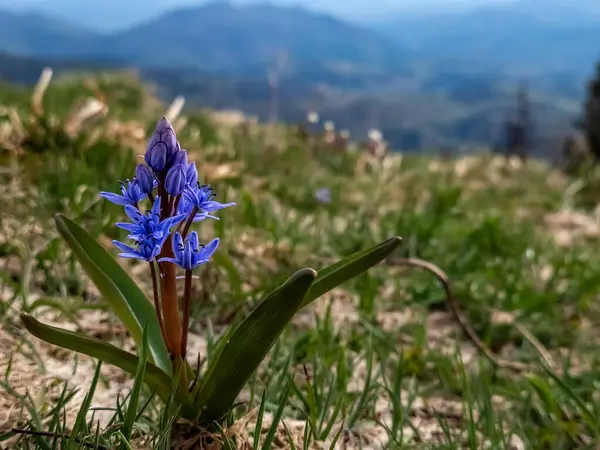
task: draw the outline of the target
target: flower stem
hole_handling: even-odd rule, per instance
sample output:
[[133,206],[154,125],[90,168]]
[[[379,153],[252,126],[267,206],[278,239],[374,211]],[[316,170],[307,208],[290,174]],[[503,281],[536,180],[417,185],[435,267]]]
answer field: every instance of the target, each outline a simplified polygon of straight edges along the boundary
[[[172,360],[175,362],[179,360],[181,356],[180,352],[181,346],[181,335],[182,335],[176,284],[176,266],[169,262],[159,263],[161,277],[160,281],[161,285],[161,293],[164,323],[165,329],[169,341],[172,346],[170,349]],[[174,256],[171,242],[173,237],[169,236],[163,246],[161,257],[166,257],[171,258]]]
[[182,233],[182,238],[185,239],[187,235],[195,217],[198,212],[198,207],[194,207],[189,217],[188,218]]
[[156,312],[161,333],[162,336],[168,349],[172,348],[171,347],[168,340],[168,336],[166,334],[163,321],[161,304],[158,289],[156,275],[157,277],[154,261],[149,262],[152,280],[154,301]]
[[176,215],[177,213],[178,207],[181,197],[182,194],[179,194],[175,199],[175,201],[173,206],[172,215]]
[[181,351],[182,359],[185,360],[187,351],[187,342],[189,330],[190,312],[191,289],[192,281],[192,270],[185,270],[185,280],[183,300],[183,322],[182,329],[181,346],[182,344]]
[[161,200],[160,210],[160,221],[164,220],[169,216],[170,208],[169,210],[170,199],[165,187],[164,180],[159,178],[158,190],[158,194]]

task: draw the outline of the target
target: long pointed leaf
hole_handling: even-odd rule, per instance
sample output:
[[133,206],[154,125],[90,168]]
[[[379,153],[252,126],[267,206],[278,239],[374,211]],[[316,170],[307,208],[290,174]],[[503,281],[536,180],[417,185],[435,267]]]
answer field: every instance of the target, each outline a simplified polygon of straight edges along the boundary
[[387,257],[396,249],[401,242],[401,238],[396,236],[368,249],[353,254],[323,269],[318,271],[318,277],[311,286],[302,304],[302,308],[307,306],[322,295],[343,283],[361,274]]
[[300,269],[282,285],[266,297],[227,339],[219,356],[209,367],[203,380],[194,403],[196,410],[203,411],[201,419],[204,423],[219,419],[229,411],[243,386],[262,361],[277,339],[299,309],[306,293],[318,274],[312,269]]
[[[139,364],[138,357],[102,340],[67,330],[62,329],[41,323],[28,314],[22,313],[21,319],[25,327],[31,334],[48,343],[80,353],[100,360],[120,368],[135,377]],[[171,377],[155,365],[147,361],[144,377],[144,381],[151,389],[156,391],[160,398],[166,401],[170,395],[172,383]],[[188,413],[191,406],[190,398],[185,391],[180,388],[176,394],[176,399]]]
[[157,366],[170,375],[172,371],[169,355],[161,333],[154,307],[148,298],[109,252],[104,249],[89,233],[74,222],[58,213],[55,217],[55,222],[59,232],[70,248],[88,275],[129,331],[137,346],[141,346],[142,326],[148,326],[148,342],[152,360]]

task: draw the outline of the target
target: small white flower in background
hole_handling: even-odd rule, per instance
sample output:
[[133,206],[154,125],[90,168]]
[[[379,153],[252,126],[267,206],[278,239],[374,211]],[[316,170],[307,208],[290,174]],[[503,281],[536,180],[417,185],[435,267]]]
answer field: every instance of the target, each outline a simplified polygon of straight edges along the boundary
[[331,121],[326,121],[324,124],[324,130],[328,132],[331,132],[335,130],[335,124]]
[[308,122],[314,124],[318,123],[320,118],[318,113],[314,111],[309,111],[307,114],[307,118]]
[[329,189],[325,187],[326,188],[321,188],[317,190],[315,194],[315,198],[318,202],[326,204],[331,203],[331,194]]
[[341,129],[339,135],[340,133],[340,137],[344,139],[348,139],[350,136],[350,131],[346,129]]
[[378,143],[382,142],[383,138],[383,136],[380,130],[375,129],[371,129],[368,131],[368,135],[369,139],[377,143]]
[[525,253],[525,255],[526,259],[530,259],[528,260],[534,259],[535,255],[535,251],[531,248],[528,248]]

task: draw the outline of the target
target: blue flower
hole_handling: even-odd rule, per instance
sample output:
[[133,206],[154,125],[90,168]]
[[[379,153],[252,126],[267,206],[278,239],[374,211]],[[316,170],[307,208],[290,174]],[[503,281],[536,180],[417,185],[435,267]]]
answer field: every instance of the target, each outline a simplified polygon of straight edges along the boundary
[[332,199],[331,197],[331,193],[329,189],[325,187],[325,188],[318,189],[315,193],[315,198],[318,202],[326,204],[331,203]]
[[120,222],[116,223],[117,227],[124,229],[130,233],[129,238],[138,242],[148,242],[149,239],[154,239],[156,244],[162,247],[162,245],[169,235],[171,227],[179,223],[185,219],[185,214],[180,214],[160,221],[160,197],[157,197],[151,210],[144,215],[137,209],[129,205],[125,207],[125,212],[133,223]]
[[170,167],[176,154],[181,150],[174,130],[167,119],[164,117],[159,121],[155,130],[148,144],[147,151],[145,155],[145,162],[156,172],[162,172]]
[[179,233],[175,233],[172,243],[173,247],[174,258],[161,258],[158,262],[170,262],[179,266],[186,270],[192,270],[200,265],[208,262],[218,248],[219,242],[218,238],[212,240],[209,244],[205,246],[199,243],[197,232],[191,232],[184,244],[182,236]]
[[157,241],[153,237],[140,239],[137,243],[137,248],[134,248],[116,240],[112,241],[114,245],[118,247],[123,252],[119,254],[120,257],[138,259],[150,262],[160,254],[163,242]]
[[167,174],[165,181],[165,187],[167,191],[170,195],[175,196],[179,195],[184,189],[186,185],[186,167],[182,164],[177,164],[170,168]]
[[151,169],[147,165],[139,164],[136,168],[135,174],[135,178],[137,181],[140,189],[143,193],[147,194],[151,194],[155,186],[156,181]]
[[138,181],[134,177],[133,181],[127,180],[127,186],[124,182],[119,182],[122,195],[109,192],[101,192],[100,194],[102,197],[115,204],[123,206],[130,205],[134,207],[141,201],[146,198],[147,194],[141,190]]
[[[194,205],[189,201],[182,194],[178,207],[178,212],[185,215],[187,218],[191,214],[194,209]],[[218,217],[210,216],[206,213],[201,212],[197,212],[193,220],[193,223],[197,223],[209,217],[218,220]]]
[[[189,213],[194,207],[197,208],[200,213],[208,213],[223,209],[232,206],[236,206],[233,202],[225,204],[212,200],[215,196],[214,190],[208,185],[201,186],[187,186],[182,193],[186,201],[186,206],[190,208],[190,211],[186,211]],[[206,217],[214,218],[214,217],[206,214]]]

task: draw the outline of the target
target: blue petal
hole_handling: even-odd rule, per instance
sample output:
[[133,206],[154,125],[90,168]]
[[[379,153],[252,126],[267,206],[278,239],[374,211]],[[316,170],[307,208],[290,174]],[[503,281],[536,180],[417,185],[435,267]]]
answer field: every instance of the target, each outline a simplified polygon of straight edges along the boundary
[[123,252],[128,253],[137,253],[137,250],[132,247],[125,244],[119,241],[115,240],[114,240],[111,242]]
[[160,216],[160,207],[161,199],[158,195],[152,207],[151,212],[152,216]]
[[137,208],[134,207],[130,205],[126,205],[128,206],[125,206],[125,212],[127,215],[133,222],[138,223],[142,221],[144,217]]
[[169,262],[171,263],[179,266],[180,264],[178,260],[174,258],[170,258],[166,257],[165,258],[161,258],[157,261],[160,263],[165,262]]
[[123,258],[137,259],[147,261],[147,260],[144,256],[139,253],[120,253],[119,256]]
[[198,235],[195,231],[193,231],[188,238],[190,245],[192,249],[198,249],[200,245]]
[[200,250],[198,257],[199,258],[205,260],[209,260],[213,255],[216,251],[219,245],[219,238],[215,238],[217,239],[213,239],[210,243]]
[[209,215],[205,213],[198,213],[194,218],[193,223],[201,222],[207,218],[211,218],[219,220],[218,219],[218,218]]
[[214,201],[206,201],[201,204],[201,209],[205,212],[211,212],[223,209],[228,207],[235,206],[235,203],[231,202],[231,203],[224,204]]
[[124,206],[129,205],[132,203],[131,202],[127,197],[113,193],[109,192],[102,192],[101,191],[100,196],[113,203],[119,205]]
[[173,226],[180,223],[181,222],[186,218],[186,214],[180,214],[166,219],[160,223],[160,225],[161,229],[165,230],[168,232],[172,226]]
[[173,252],[175,256],[178,260],[181,260],[183,255],[184,246],[183,239],[180,233],[176,232],[173,237],[172,246]]
[[129,232],[136,235],[145,234],[146,234],[145,229],[139,225],[126,222],[118,222],[117,221],[116,226]]

